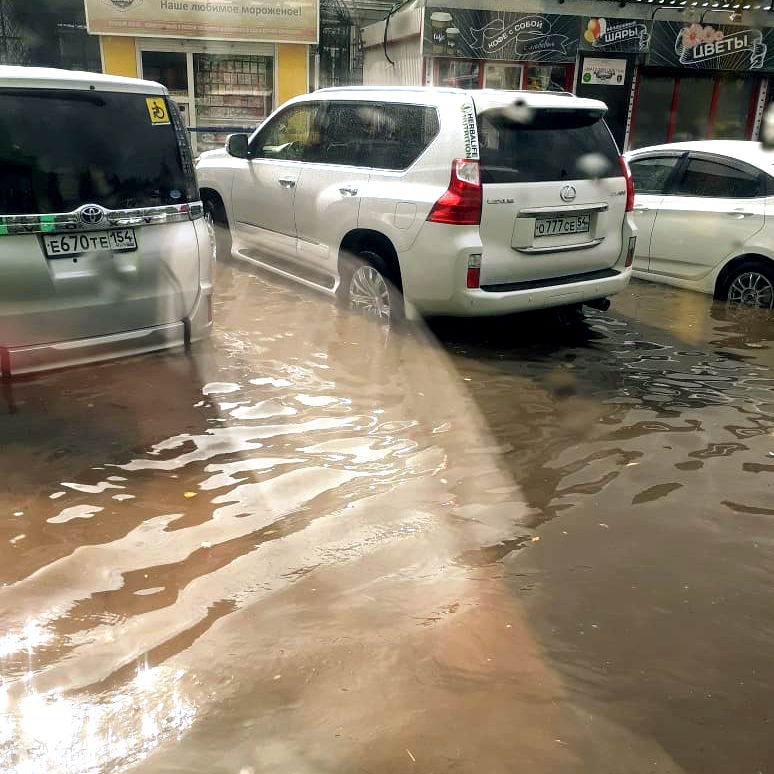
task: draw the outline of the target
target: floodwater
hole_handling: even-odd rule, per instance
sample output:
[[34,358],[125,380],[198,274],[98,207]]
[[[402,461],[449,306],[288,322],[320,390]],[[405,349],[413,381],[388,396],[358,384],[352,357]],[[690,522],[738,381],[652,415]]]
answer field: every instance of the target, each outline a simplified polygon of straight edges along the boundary
[[273,774],[522,774],[774,771],[774,652],[770,595],[774,567],[772,318],[768,313],[732,314],[703,296],[637,282],[606,313],[590,312],[584,324],[563,328],[546,316],[448,322],[386,338],[372,324],[335,307],[329,300],[226,263],[217,267],[217,326],[211,342],[183,355],[156,355],[43,376],[8,387],[0,404],[0,771],[12,774],[94,772]]

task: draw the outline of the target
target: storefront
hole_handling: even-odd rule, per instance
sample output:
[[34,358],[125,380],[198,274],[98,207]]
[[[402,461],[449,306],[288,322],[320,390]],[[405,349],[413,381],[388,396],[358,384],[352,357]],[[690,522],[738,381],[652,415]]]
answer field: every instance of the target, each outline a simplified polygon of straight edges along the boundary
[[195,152],[221,146],[228,131],[251,130],[280,103],[309,89],[308,73],[309,47],[318,41],[319,0],[269,0],[259,3],[248,0],[216,0],[209,2],[166,0],[84,0],[89,34],[98,35],[104,72],[159,81],[167,87],[180,108],[190,129]]
[[[766,25],[774,16],[762,10],[749,11],[735,24],[699,24],[701,17],[722,12],[708,3],[699,9],[683,2],[684,10],[656,5],[668,18],[655,20],[656,12],[650,3],[636,1],[627,3],[573,2],[573,13],[563,13],[563,0],[557,3],[558,14],[537,12],[547,4],[528,0],[513,0],[508,8],[476,9],[447,5],[440,7],[417,2],[392,17],[385,32],[384,24],[366,27],[364,81],[373,83],[564,91],[604,101],[608,106],[608,123],[621,148],[692,139],[751,139],[757,137],[768,92],[768,74],[774,70],[774,30]],[[714,18],[729,19],[727,9]]]

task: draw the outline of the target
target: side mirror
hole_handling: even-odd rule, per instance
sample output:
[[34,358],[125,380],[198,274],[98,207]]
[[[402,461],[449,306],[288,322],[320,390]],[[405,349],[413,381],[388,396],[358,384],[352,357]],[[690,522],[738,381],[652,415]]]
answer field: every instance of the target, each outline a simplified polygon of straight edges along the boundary
[[771,103],[766,109],[763,116],[760,133],[760,140],[764,148],[770,149],[774,149],[774,103]]
[[248,158],[249,154],[248,147],[248,137],[244,134],[232,134],[227,137],[226,144],[226,150],[229,155],[238,158]]

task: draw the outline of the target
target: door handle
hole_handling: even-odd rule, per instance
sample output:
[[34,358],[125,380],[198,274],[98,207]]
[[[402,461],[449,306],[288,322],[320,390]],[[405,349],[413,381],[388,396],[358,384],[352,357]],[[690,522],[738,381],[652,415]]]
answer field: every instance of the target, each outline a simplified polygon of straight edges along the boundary
[[742,219],[749,216],[753,215],[753,213],[749,212],[739,209],[725,213],[728,215],[737,219]]
[[638,212],[647,212],[651,209],[649,207],[642,205],[634,205],[633,210],[633,211]]
[[293,189],[296,185],[296,180],[291,178],[279,178],[278,182],[280,186],[286,189]]
[[347,196],[355,196],[358,192],[358,188],[350,185],[348,185],[340,188],[339,190],[342,195]]

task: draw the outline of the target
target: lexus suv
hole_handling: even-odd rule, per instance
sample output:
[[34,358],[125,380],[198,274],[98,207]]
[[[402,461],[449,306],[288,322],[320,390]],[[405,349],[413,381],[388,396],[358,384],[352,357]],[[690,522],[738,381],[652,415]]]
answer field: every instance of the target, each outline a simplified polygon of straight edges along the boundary
[[4,379],[45,369],[86,363],[117,356],[183,345],[207,335],[211,326],[211,270],[213,247],[203,216],[187,132],[177,109],[162,85],[141,80],[52,69],[0,66],[0,375]]
[[203,153],[196,164],[206,218],[213,231],[217,254],[239,258],[343,299],[347,305],[387,320],[399,317],[492,315],[585,303],[607,309],[608,298],[629,283],[636,231],[630,216],[634,194],[629,171],[604,120],[605,104],[564,94],[484,90],[349,87],[322,90],[293,99],[272,114],[252,135],[230,135],[224,149]]

